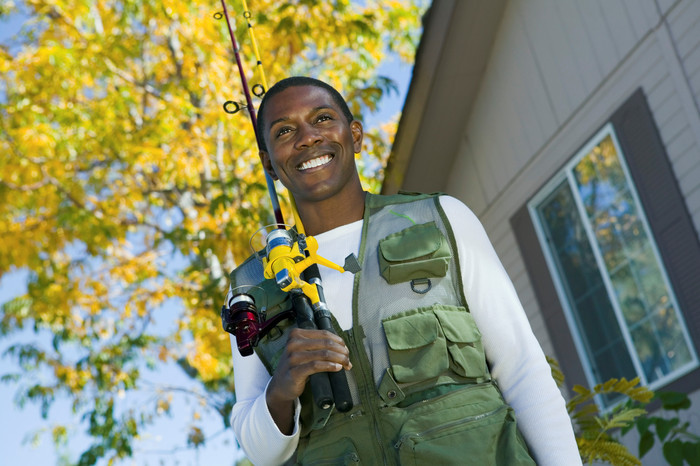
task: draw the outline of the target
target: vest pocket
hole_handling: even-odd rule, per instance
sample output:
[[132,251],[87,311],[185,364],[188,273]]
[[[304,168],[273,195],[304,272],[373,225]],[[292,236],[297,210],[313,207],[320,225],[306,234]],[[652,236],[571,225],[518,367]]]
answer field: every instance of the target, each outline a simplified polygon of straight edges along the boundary
[[471,378],[479,378],[486,377],[486,370],[485,357],[481,340],[481,335],[471,314],[460,308],[454,308],[442,306],[434,310],[447,341],[447,346],[450,356],[450,369],[461,376]]
[[388,344],[389,357],[394,378],[398,383],[406,383],[417,382],[436,377],[449,368],[446,342],[435,315],[428,309],[417,309],[398,314],[384,321],[383,325]]
[[451,253],[448,241],[434,221],[422,224],[418,224],[392,234],[379,241],[378,254],[380,272],[383,278],[390,284],[395,284],[409,281],[413,279],[442,277],[446,275]]
[[354,465],[360,463],[360,457],[354,444],[348,437],[344,437],[334,442],[324,446],[298,450],[297,465],[303,465],[316,466],[329,465]]
[[435,304],[430,307],[419,308],[394,315],[384,320],[383,325],[388,345],[389,362],[394,379],[401,384],[420,382],[438,377],[449,369],[459,376],[480,382],[489,379],[480,333],[471,314],[461,307]]
[[395,446],[398,452],[401,465],[449,464],[507,465],[534,465],[523,440],[518,431],[512,409],[502,401],[493,386],[481,385],[450,394],[431,406],[430,401],[425,408],[411,414],[410,418],[402,428]]

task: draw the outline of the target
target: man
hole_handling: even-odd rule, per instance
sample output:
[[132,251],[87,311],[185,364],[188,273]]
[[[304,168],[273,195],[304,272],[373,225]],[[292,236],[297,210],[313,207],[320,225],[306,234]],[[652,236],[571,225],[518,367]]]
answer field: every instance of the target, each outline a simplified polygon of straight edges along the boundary
[[[447,196],[374,196],[363,191],[353,157],[361,150],[363,130],[335,89],[315,79],[296,77],[280,81],[265,94],[258,117],[260,155],[266,170],[293,194],[306,233],[318,239],[320,255],[340,264],[349,253],[357,254],[363,269],[355,276],[320,267],[328,304],[342,336],[319,330],[302,330],[286,322],[275,337],[261,340],[255,355],[243,358],[233,346],[237,402],[232,411],[232,426],[247,456],[256,464],[280,464],[290,459],[303,464],[425,464],[534,464],[568,465],[581,464],[572,429],[563,401],[510,281],[475,215],[459,201]],[[336,412],[320,419],[312,410],[306,389],[309,376],[316,373],[346,370],[355,406],[347,413]],[[232,273],[233,286],[254,284],[262,277],[259,262],[248,260]],[[269,315],[289,307],[284,301],[268,303]]]

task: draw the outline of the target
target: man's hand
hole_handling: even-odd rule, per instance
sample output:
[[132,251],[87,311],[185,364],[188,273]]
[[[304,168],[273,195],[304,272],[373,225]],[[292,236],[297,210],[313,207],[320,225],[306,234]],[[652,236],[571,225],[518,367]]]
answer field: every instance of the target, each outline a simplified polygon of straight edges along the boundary
[[296,328],[291,331],[288,342],[266,391],[266,402],[273,419],[282,433],[289,435],[293,432],[294,422],[294,402],[303,392],[308,378],[313,374],[323,372],[337,372],[343,369],[350,370],[351,366],[348,349],[341,337],[325,330],[307,330]]

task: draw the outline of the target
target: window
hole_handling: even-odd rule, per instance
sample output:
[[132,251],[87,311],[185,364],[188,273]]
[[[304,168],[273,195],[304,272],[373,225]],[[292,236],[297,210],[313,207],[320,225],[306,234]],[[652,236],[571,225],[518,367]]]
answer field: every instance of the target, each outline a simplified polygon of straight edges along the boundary
[[[694,369],[698,364],[690,337],[627,168],[612,125],[608,123],[528,204],[528,209],[551,274],[589,384],[594,385],[613,377],[640,378],[642,383],[654,389]],[[604,405],[610,405],[615,399],[602,399]]]

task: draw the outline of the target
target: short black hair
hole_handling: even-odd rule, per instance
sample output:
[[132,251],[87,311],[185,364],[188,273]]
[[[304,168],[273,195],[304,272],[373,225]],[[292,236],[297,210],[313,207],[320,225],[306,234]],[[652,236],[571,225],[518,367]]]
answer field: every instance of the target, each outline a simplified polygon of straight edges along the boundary
[[335,88],[328,84],[320,80],[314,78],[302,76],[293,76],[282,80],[273,85],[270,89],[265,92],[257,113],[257,129],[256,134],[259,151],[267,151],[264,135],[265,121],[265,106],[269,99],[287,89],[292,87],[305,86],[312,86],[321,88],[327,91],[346,117],[348,123],[352,122],[354,118],[345,100]]

